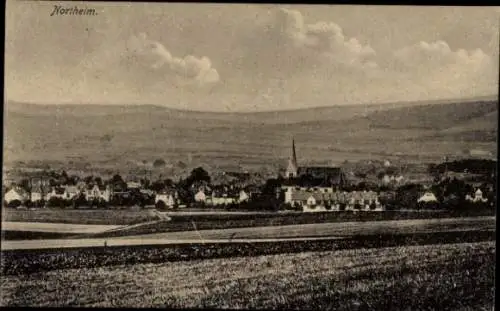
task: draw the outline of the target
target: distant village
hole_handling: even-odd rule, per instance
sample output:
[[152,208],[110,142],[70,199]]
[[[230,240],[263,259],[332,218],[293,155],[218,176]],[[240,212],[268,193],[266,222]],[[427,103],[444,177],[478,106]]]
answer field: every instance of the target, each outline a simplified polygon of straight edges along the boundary
[[57,172],[51,171],[44,174],[22,179],[3,187],[4,207],[21,209],[56,208],[155,208],[162,210],[185,208],[214,208],[256,210],[290,210],[306,212],[345,211],[383,211],[389,209],[417,209],[454,208],[463,206],[492,207],[496,201],[496,162],[488,160],[467,160],[443,163],[429,166],[426,173],[428,177],[421,180],[409,178],[398,172],[389,160],[383,161],[382,168],[377,171],[372,169],[346,172],[344,168],[337,166],[299,166],[294,141],[292,141],[291,155],[286,170],[274,178],[270,178],[262,183],[256,183],[249,172],[222,171],[216,183],[204,168],[200,167],[193,169],[187,178],[182,178],[175,182],[170,179],[151,180],[144,178],[137,180],[124,180],[118,173],[106,180],[98,176],[69,176],[65,171]]

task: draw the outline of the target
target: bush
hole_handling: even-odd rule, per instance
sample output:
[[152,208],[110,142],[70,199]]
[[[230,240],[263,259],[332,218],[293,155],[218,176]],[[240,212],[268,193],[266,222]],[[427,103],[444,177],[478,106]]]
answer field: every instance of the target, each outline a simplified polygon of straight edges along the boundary
[[45,200],[41,199],[43,200],[40,200],[33,202],[33,206],[35,207],[40,208],[44,207],[46,203]]
[[6,203],[7,207],[13,208],[16,208],[22,205],[22,202],[19,200],[14,200],[10,201],[7,205]]
[[88,205],[88,203],[84,195],[82,194],[81,194],[72,199],[72,205],[75,209],[76,208]]
[[57,197],[51,197],[47,202],[47,206],[50,207],[64,208],[67,207],[71,205],[71,202],[67,200]]
[[156,202],[155,207],[160,210],[164,210],[168,208],[167,207],[165,203],[166,202],[161,201],[157,201],[159,202]]

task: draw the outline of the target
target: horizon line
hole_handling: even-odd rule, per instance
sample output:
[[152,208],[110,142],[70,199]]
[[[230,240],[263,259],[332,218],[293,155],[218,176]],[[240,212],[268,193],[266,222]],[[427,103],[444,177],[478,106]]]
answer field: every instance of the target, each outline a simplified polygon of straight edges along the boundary
[[407,100],[375,103],[371,102],[365,103],[352,103],[336,105],[304,107],[298,108],[287,108],[280,110],[267,110],[245,111],[232,111],[196,110],[178,108],[152,103],[144,103],[140,102],[132,103],[118,103],[114,104],[108,103],[97,103],[83,102],[79,103],[73,102],[61,102],[49,104],[45,103],[38,103],[31,101],[22,101],[11,99],[6,99],[4,103],[4,108],[6,103],[14,103],[44,107],[74,107],[82,105],[83,106],[108,107],[133,107],[150,106],[181,112],[204,113],[227,114],[246,114],[271,113],[298,111],[333,108],[340,107],[361,106],[375,106],[377,105],[384,106],[388,105],[420,103],[424,104],[432,102],[449,102],[451,101],[457,103],[484,100],[494,100],[499,101],[499,94],[492,94],[473,97],[459,98],[426,99],[422,100],[409,101]]

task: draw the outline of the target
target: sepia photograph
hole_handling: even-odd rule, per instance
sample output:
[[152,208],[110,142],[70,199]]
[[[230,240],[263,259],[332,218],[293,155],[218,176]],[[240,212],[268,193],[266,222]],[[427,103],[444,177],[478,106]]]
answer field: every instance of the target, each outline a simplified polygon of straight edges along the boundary
[[97,2],[6,0],[5,21],[1,231],[0,250],[0,307],[45,307],[294,310],[494,310],[495,293],[500,7],[239,3]]

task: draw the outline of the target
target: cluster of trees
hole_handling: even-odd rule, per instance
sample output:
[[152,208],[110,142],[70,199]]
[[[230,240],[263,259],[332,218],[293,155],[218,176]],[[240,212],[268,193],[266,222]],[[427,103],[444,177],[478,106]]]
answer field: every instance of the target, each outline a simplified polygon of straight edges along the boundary
[[429,173],[433,175],[438,174],[443,174],[446,170],[456,172],[463,172],[465,171],[469,173],[490,175],[496,173],[496,161],[489,160],[483,159],[465,159],[454,161],[441,163],[437,165],[431,163],[428,168]]
[[393,196],[385,199],[384,203],[392,209],[415,209],[440,208],[450,210],[461,210],[489,208],[496,206],[496,196],[495,192],[488,192],[484,190],[488,189],[484,183],[481,188],[486,192],[482,195],[488,199],[486,203],[473,203],[465,199],[467,195],[473,195],[475,190],[471,185],[455,178],[451,179],[448,178],[432,186],[428,190],[435,195],[438,202],[418,203],[418,199],[426,189],[421,184],[408,184],[397,188]]

